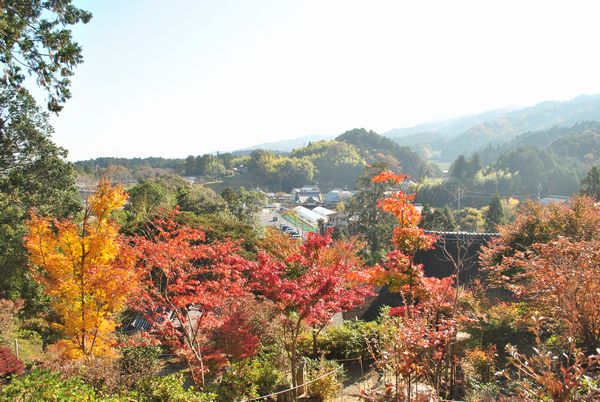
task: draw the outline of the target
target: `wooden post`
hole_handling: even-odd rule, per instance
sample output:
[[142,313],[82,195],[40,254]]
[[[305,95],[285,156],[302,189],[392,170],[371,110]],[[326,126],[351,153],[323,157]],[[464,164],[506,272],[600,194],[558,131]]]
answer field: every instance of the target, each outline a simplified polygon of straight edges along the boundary
[[19,358],[19,348],[18,339],[15,339],[15,347],[16,357]]
[[[344,402],[344,384],[342,381],[341,388],[341,402]],[[342,362],[341,365],[341,372],[344,373],[344,366]],[[335,377],[335,372],[334,375]]]
[[306,381],[305,374],[305,368],[304,361],[301,361],[297,369],[297,381],[298,387],[296,395],[298,396],[302,396],[306,393],[306,389],[305,382]]

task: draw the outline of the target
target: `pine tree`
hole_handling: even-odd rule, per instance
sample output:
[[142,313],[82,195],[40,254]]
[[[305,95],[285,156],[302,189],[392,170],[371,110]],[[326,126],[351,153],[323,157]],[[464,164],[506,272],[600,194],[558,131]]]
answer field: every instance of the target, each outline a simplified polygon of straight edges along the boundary
[[590,170],[585,178],[581,182],[581,193],[595,198],[600,201],[600,167],[595,166]]
[[497,229],[497,225],[501,224],[504,216],[504,212],[501,200],[497,193],[491,200],[488,206],[488,210],[486,214],[486,230],[489,232],[495,232]]

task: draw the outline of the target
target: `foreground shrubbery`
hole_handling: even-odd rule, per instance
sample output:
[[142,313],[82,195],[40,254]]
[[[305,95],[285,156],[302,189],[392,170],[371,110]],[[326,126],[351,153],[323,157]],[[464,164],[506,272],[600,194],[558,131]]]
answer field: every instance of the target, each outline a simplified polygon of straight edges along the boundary
[[27,375],[13,379],[11,383],[0,390],[0,400],[21,401],[106,401],[152,401],[185,402],[189,401],[200,402],[206,402],[214,400],[215,396],[211,394],[195,392],[193,388],[185,389],[183,385],[184,381],[182,374],[177,374],[161,377],[148,377],[140,381],[135,390],[116,394],[109,394],[99,391],[90,385],[82,378],[78,376],[72,376],[64,377],[55,372],[44,370],[35,370]]

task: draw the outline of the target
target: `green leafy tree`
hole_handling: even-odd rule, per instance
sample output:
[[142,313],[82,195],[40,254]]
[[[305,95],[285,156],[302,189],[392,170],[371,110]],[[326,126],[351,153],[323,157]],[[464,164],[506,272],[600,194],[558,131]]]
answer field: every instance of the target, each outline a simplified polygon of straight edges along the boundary
[[299,158],[305,157],[311,161],[316,168],[316,178],[319,183],[328,184],[335,186],[354,186],[360,174],[364,168],[365,163],[355,146],[339,141],[318,141],[300,149],[294,150],[292,156]]
[[596,200],[600,200],[600,167],[595,166],[588,172],[586,176],[581,182],[581,193],[595,198]]
[[175,207],[177,200],[177,193],[173,190],[160,183],[153,180],[146,180],[130,189],[128,192],[129,196],[129,202],[126,209],[131,213],[130,218],[133,223],[144,221],[154,218],[152,217],[161,211],[170,210]]
[[189,211],[199,215],[209,214],[227,210],[227,204],[223,198],[217,194],[211,189],[203,186],[193,185],[180,189],[180,193],[178,197],[178,204],[183,211]]
[[30,313],[41,306],[41,293],[39,288],[31,278],[27,265],[27,255],[22,242],[25,231],[25,223],[30,209],[34,208],[44,215],[62,218],[71,216],[79,210],[81,203],[75,185],[75,172],[72,164],[65,161],[67,152],[53,143],[50,138],[53,130],[48,121],[48,115],[39,108],[32,97],[24,90],[18,91],[7,88],[0,90],[0,295],[11,298],[21,298],[27,300],[25,312]]
[[391,240],[394,226],[396,221],[393,216],[377,207],[377,201],[385,197],[385,192],[391,189],[387,183],[373,183],[372,178],[387,170],[387,165],[380,162],[366,168],[358,181],[356,194],[350,201],[348,206],[345,211],[348,213],[349,225],[348,229],[350,235],[357,235],[366,241],[367,247],[366,251],[372,260],[377,261],[391,245]]
[[427,230],[446,231],[454,231],[458,228],[455,220],[454,215],[450,209],[446,207],[432,209],[426,205],[422,211],[422,216],[420,226],[421,227]]
[[255,220],[257,214],[266,203],[266,197],[262,192],[247,190],[243,187],[240,187],[237,191],[227,188],[222,191],[221,196],[227,203],[229,211],[237,218],[242,221],[251,222]]
[[488,206],[485,218],[486,226],[486,231],[490,232],[494,232],[497,230],[497,226],[502,223],[504,216],[504,211],[500,197],[496,194],[491,200]]
[[285,191],[289,191],[294,188],[297,188],[309,183],[313,182],[315,175],[315,167],[309,159],[305,158],[285,158],[282,162],[277,165],[277,173],[279,184],[279,188]]
[[455,214],[456,218],[457,224],[461,230],[465,231],[474,232],[478,232],[484,229],[485,225],[485,220],[481,210],[474,208],[467,207],[462,209]]
[[26,74],[34,74],[38,84],[48,92],[48,109],[57,113],[62,109],[62,105],[71,95],[69,88],[74,69],[83,62],[81,47],[73,40],[69,27],[78,23],[87,23],[91,18],[91,13],[75,7],[70,0],[56,0],[46,1],[21,0],[17,1],[1,1],[0,6],[0,59],[4,72],[2,83],[12,88],[18,88],[26,78]]

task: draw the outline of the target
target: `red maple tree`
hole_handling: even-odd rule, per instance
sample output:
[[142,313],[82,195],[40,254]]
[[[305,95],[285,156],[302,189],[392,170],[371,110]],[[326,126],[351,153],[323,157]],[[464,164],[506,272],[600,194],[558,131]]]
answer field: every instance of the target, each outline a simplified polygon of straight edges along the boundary
[[283,325],[283,341],[292,369],[292,385],[297,386],[297,372],[299,359],[298,350],[298,339],[304,325],[318,328],[329,322],[335,313],[349,311],[364,301],[365,297],[372,294],[372,288],[364,280],[364,266],[359,258],[353,257],[352,243],[339,241],[333,242],[329,231],[324,235],[310,233],[302,246],[295,252],[285,257],[259,252],[257,266],[249,272],[254,290],[263,297],[274,302],[278,309]]
[[[157,218],[154,222],[155,234],[149,237],[138,236],[131,238],[122,258],[138,270],[142,278],[142,289],[135,299],[134,306],[145,315],[152,325],[152,331],[177,354],[183,356],[190,367],[195,382],[203,387],[209,364],[220,368],[231,358],[241,358],[254,354],[259,340],[249,324],[248,311],[241,308],[245,301],[252,298],[246,287],[245,273],[252,264],[238,254],[238,245],[232,242],[222,242],[206,243],[204,231],[181,225],[170,219]],[[224,338],[235,339],[235,349],[217,340]]]

